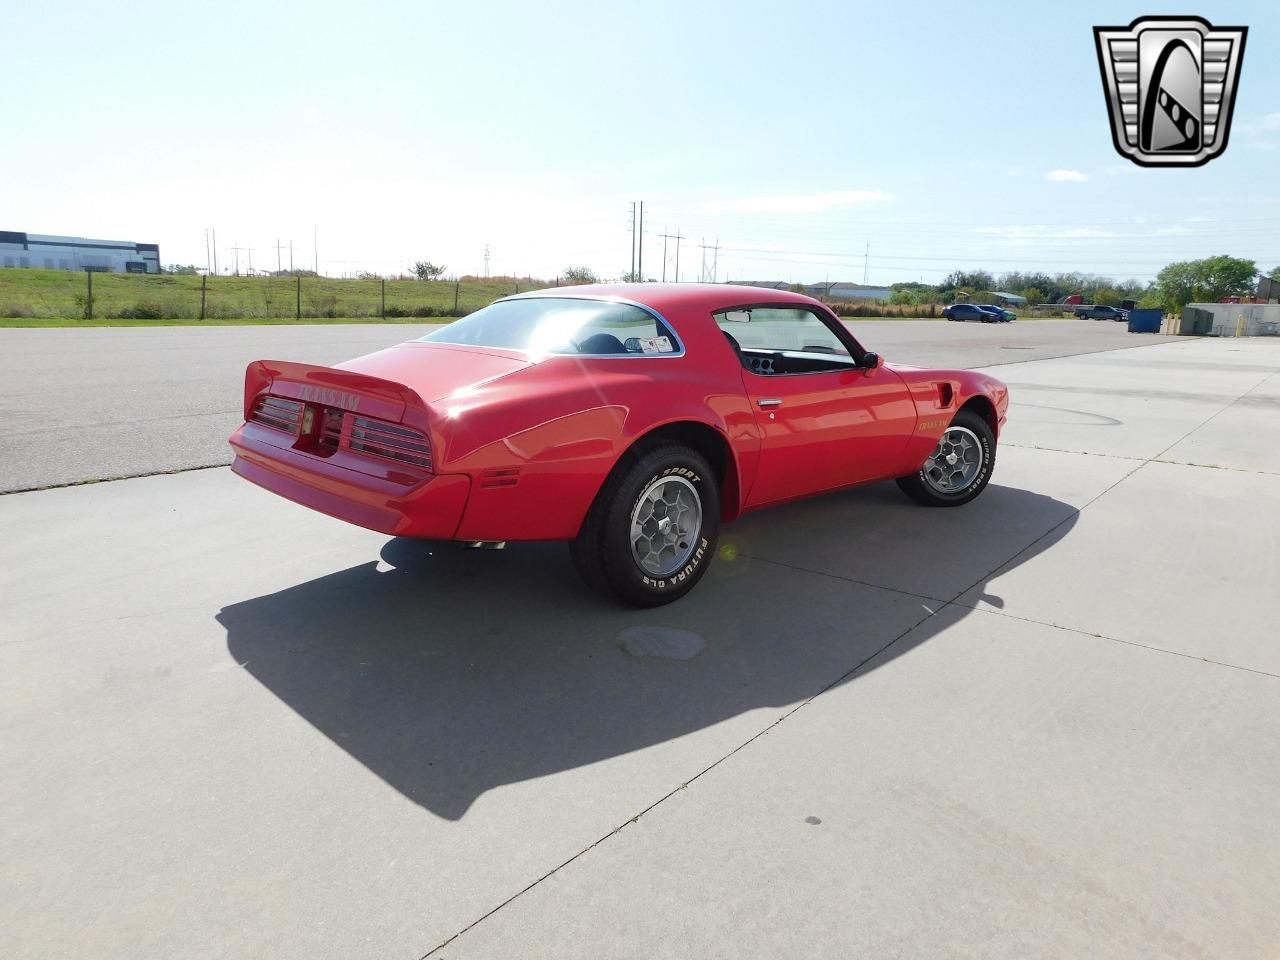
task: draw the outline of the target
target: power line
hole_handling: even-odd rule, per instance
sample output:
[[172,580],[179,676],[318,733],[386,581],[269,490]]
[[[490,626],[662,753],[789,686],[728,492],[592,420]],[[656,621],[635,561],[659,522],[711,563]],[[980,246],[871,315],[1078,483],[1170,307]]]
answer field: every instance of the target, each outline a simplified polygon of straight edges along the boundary
[[[1169,259],[1132,259],[1121,256],[1113,256],[1096,259],[1080,259],[1070,254],[1051,260],[1036,260],[1024,258],[1015,251],[991,251],[976,255],[960,254],[942,256],[921,256],[886,254],[877,258],[877,265],[883,265],[889,261],[935,262],[952,263],[957,261],[1016,260],[1020,262],[1054,265],[1066,260],[1076,263],[1086,263],[1103,265],[1113,263],[1165,266],[1169,263]],[[856,263],[857,254],[844,254],[827,251],[817,251],[724,246],[725,251],[737,253],[780,255],[784,257],[819,258]],[[737,259],[763,259],[760,257],[741,256]],[[1255,258],[1267,263],[1271,258]],[[803,262],[792,260],[784,260],[781,262]],[[869,259],[869,251],[863,257]]]

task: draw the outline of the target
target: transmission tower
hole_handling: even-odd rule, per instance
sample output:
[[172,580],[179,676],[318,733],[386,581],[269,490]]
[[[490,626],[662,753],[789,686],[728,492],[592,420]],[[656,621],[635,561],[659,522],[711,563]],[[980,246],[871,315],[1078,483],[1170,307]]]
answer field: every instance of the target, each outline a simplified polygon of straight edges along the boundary
[[665,283],[666,279],[667,253],[667,240],[675,240],[675,282],[679,282],[679,251],[680,243],[683,237],[679,232],[679,227],[676,234],[670,234],[665,232],[660,236],[664,239],[663,256],[663,267],[662,278]]
[[[716,274],[718,267],[718,254],[719,244],[718,240],[712,245],[706,245],[704,237],[700,245],[702,252],[702,263],[700,277],[700,282],[716,282]],[[713,258],[709,269],[708,270],[706,250],[713,250]]]

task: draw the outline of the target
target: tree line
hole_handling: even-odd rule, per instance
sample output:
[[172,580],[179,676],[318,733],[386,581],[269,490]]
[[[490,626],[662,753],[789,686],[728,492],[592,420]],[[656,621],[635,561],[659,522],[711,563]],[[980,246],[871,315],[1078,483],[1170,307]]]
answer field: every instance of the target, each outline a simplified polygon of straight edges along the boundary
[[[936,285],[914,282],[893,284],[890,303],[906,304],[949,303],[999,291],[1025,297],[1029,304],[1056,303],[1078,293],[1085,302],[1114,306],[1129,298],[1142,306],[1176,312],[1191,302],[1216,302],[1226,297],[1252,295],[1261,274],[1256,261],[1221,255],[1203,259],[1171,263],[1161,270],[1154,281],[1122,280],[1106,276],[1073,272],[1008,272],[996,275],[984,270],[956,270]],[[1267,275],[1280,281],[1280,265]]]

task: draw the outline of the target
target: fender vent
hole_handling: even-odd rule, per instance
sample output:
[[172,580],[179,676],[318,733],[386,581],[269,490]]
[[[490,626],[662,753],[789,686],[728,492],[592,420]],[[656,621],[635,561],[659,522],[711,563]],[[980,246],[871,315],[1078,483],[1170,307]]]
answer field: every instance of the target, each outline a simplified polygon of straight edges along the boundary
[[941,408],[945,408],[950,407],[954,399],[953,388],[950,383],[936,383],[938,403]]
[[509,487],[517,485],[518,481],[519,468],[500,468],[482,471],[480,484],[481,488]]

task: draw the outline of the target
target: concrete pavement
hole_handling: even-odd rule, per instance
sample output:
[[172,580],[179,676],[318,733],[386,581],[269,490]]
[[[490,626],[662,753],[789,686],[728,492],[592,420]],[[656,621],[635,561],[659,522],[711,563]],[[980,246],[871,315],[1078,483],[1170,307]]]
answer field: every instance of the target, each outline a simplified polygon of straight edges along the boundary
[[[241,423],[244,368],[255,359],[285,359],[329,365],[424,335],[433,325],[401,324],[215,327],[0,329],[0,417],[10,428],[0,435],[0,492],[5,492],[227,464],[231,457],[226,438]],[[1071,320],[1033,321],[991,325],[919,321],[854,321],[850,325],[867,346],[898,362],[932,366],[976,366],[1149,344],[1150,337],[1129,336],[1121,324]]]
[[1273,638],[1280,605],[1267,579],[1280,563],[1280,342],[1163,340],[1144,349],[1002,366],[1015,400],[991,487],[967,508],[924,510],[885,484],[752,515],[727,529],[722,554],[695,593],[672,607],[634,612],[597,599],[578,584],[561,545],[514,545],[500,554],[392,540],[318,516],[215,470],[0,496],[0,859],[0,951],[4,956],[255,957],[709,956],[1272,957],[1279,942],[1280,839],[1272,823],[1280,782],[1280,667]]

